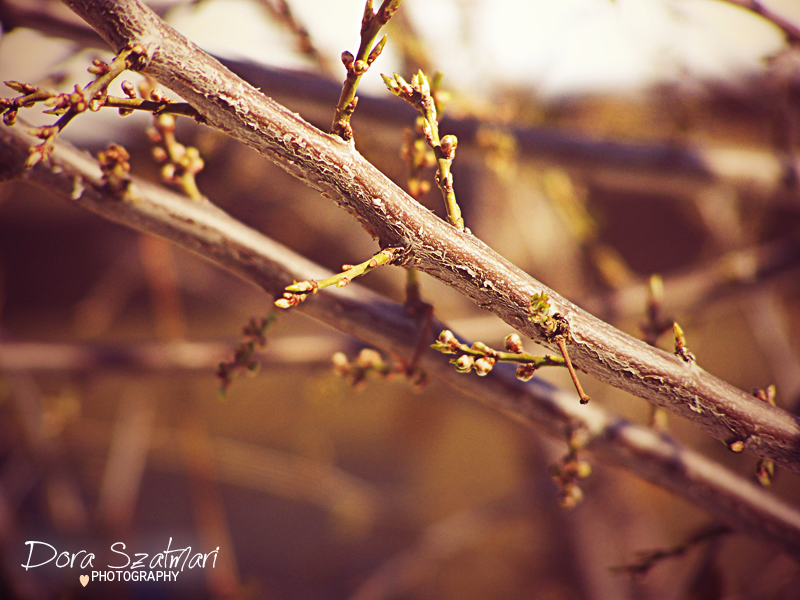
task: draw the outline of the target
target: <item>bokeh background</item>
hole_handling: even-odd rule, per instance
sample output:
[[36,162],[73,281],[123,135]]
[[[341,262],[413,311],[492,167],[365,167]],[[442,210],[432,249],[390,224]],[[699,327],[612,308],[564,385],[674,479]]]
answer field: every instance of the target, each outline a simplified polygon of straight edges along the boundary
[[[236,378],[222,400],[215,365],[230,358],[248,320],[271,312],[271,297],[192,254],[101,219],[23,182],[0,183],[0,596],[11,598],[142,598],[409,599],[799,598],[798,563],[759,542],[734,533],[703,542],[635,579],[610,569],[635,562],[639,549],[672,548],[712,522],[702,511],[627,473],[594,463],[584,502],[570,512],[559,508],[548,467],[565,453],[565,442],[542,438],[433,380],[420,391],[406,381],[370,378],[356,389],[332,372],[332,353],[358,354],[361,344],[295,312],[282,313],[270,329],[257,375]],[[408,179],[400,148],[414,115],[382,89],[378,72],[441,71],[450,97],[441,131],[460,136],[454,183],[469,228],[492,247],[560,293],[632,335],[643,337],[650,276],[664,279],[663,315],[679,320],[701,367],[745,390],[776,384],[778,405],[795,413],[800,405],[800,193],[796,159],[800,112],[800,60],[785,31],[741,8],[712,0],[573,0],[567,1],[405,0],[388,29],[389,46],[366,77],[353,123],[358,150],[402,187]],[[339,53],[357,48],[361,0],[330,3],[312,0],[218,0],[151,4],[176,27],[278,101],[327,130],[343,76]],[[370,237],[343,212],[251,151],[196,123],[179,123],[178,139],[199,149],[206,164],[197,181],[206,197],[241,220],[330,269],[364,260],[376,249]],[[0,1],[0,77],[67,89],[90,81],[85,69],[94,57],[110,58],[57,1]],[[111,543],[123,541],[131,552],[162,552],[168,541],[206,553],[220,547],[216,568],[184,573],[175,584],[92,583],[83,589],[76,569],[45,566],[25,572],[29,540],[46,541],[62,552],[94,551],[97,565],[109,564]],[[125,144],[135,175],[158,180],[144,114],[122,119],[112,110],[77,118],[63,136],[94,153],[112,141]],[[442,319],[468,338],[499,347],[509,328],[437,282],[422,276],[422,293]],[[671,416],[670,434],[750,478],[757,458],[733,454],[690,424]],[[649,403],[583,377],[592,401],[643,425],[653,418]],[[384,268],[361,280],[363,284],[402,302],[405,273]],[[771,483],[775,494],[797,503],[798,477],[780,471]],[[800,4],[773,0],[764,5],[800,27]],[[436,187],[419,201],[441,216],[444,210]],[[556,370],[540,376],[568,388],[568,375]],[[30,122],[49,123],[53,118],[28,112]],[[668,333],[655,340],[665,350],[673,343]]]

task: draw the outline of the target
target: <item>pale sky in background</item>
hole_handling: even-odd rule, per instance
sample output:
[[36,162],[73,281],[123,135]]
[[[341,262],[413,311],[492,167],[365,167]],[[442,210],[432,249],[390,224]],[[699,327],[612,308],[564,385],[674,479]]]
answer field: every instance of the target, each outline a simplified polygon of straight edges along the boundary
[[[466,91],[472,99],[490,99],[493,90],[516,86],[550,100],[572,94],[604,92],[633,92],[653,84],[692,75],[702,78],[729,78],[763,68],[763,58],[781,49],[783,37],[775,27],[745,11],[714,0],[475,0],[404,0],[400,10],[405,10],[427,44],[436,67],[444,73],[446,88]],[[175,27],[206,50],[232,58],[246,58],[285,68],[312,68],[305,58],[296,53],[294,36],[265,17],[266,11],[254,0],[206,0],[198,6],[177,3],[169,18]],[[72,46],[60,40],[44,39],[33,31],[17,30],[3,36],[0,48],[0,79],[36,82],[56,71],[69,70],[69,81],[87,82],[86,65],[90,59],[86,53],[64,59]],[[308,28],[316,45],[337,69],[336,80],[344,79],[344,69],[337,59],[343,50],[357,51],[364,0],[289,0],[294,12]],[[85,128],[68,127],[65,136],[76,141],[93,136],[98,127],[136,127],[136,119],[147,119],[141,114],[120,121],[113,110],[88,118]],[[400,68],[391,39],[385,51],[362,81],[360,89],[364,93],[386,94],[379,74]],[[800,25],[800,0],[765,0],[769,6]],[[51,117],[27,110],[24,117],[34,124],[50,124]]]
[[[437,67],[445,73],[449,85],[477,90],[490,88],[493,84],[520,85],[548,98],[590,92],[632,91],[649,84],[672,80],[687,74],[705,78],[726,78],[760,68],[763,58],[779,50],[783,38],[777,29],[743,10],[712,0],[433,0],[404,0],[402,6],[428,45]],[[287,32],[265,21],[262,10],[252,0],[208,0],[198,8],[184,7],[172,13],[172,24],[205,49],[232,57],[245,58],[294,69],[306,63],[293,52],[292,40]],[[306,24],[318,49],[335,60],[345,48],[355,52],[364,0],[290,0],[294,12]],[[377,72],[392,72],[398,65],[390,44],[362,85],[365,91],[379,91],[383,87]],[[800,23],[800,0],[772,0],[768,5]]]

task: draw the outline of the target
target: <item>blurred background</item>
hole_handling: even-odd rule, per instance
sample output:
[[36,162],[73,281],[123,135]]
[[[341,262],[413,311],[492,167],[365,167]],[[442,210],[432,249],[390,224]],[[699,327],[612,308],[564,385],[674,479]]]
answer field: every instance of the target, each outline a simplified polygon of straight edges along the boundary
[[[544,439],[433,380],[421,390],[404,381],[369,378],[356,388],[334,374],[330,357],[339,350],[354,358],[360,343],[290,310],[277,316],[254,377],[236,377],[221,400],[217,364],[230,359],[248,321],[271,313],[271,297],[186,251],[101,219],[24,182],[0,183],[0,594],[9,598],[155,597],[304,599],[627,598],[800,598],[798,563],[757,541],[735,534],[711,537],[635,579],[611,568],[634,563],[640,550],[673,548],[713,522],[696,508],[629,474],[594,463],[584,502],[571,511],[559,508],[549,468],[567,449],[563,441]],[[440,131],[459,136],[454,185],[468,228],[504,256],[571,300],[629,333],[671,351],[673,339],[647,317],[652,275],[664,282],[659,318],[678,320],[701,367],[744,390],[776,385],[778,406],[797,413],[800,403],[800,197],[797,154],[800,129],[800,5],[794,0],[769,0],[773,22],[727,2],[704,0],[502,0],[405,0],[388,26],[388,47],[364,79],[353,123],[357,148],[402,188],[409,180],[401,149],[415,114],[384,90],[378,73],[442,72],[449,97]],[[361,0],[210,0],[149,4],[187,36],[276,100],[327,131],[345,72],[338,55],[358,49]],[[196,181],[208,199],[249,225],[332,270],[367,259],[377,248],[367,233],[336,207],[245,147],[183,118],[176,131],[179,142],[197,147],[206,164]],[[112,57],[60,3],[43,0],[1,0],[0,77],[67,90],[88,83],[91,59]],[[174,547],[219,553],[215,568],[183,572],[176,583],[78,583],[79,568],[24,568],[31,539],[47,542],[59,551],[96,553],[95,565],[113,564],[112,543],[152,555],[165,550],[170,537]],[[129,150],[134,175],[160,179],[147,134],[153,117],[104,111],[75,119],[63,137],[95,153],[115,141]],[[422,275],[422,293],[442,319],[465,337],[499,347],[510,328],[438,282]],[[757,458],[733,454],[690,424],[671,416],[666,426],[674,437],[748,478]],[[649,403],[583,377],[592,401],[640,424],[654,419]],[[369,274],[359,282],[402,303],[405,274],[394,267]],[[797,476],[778,471],[770,488],[796,505],[800,492]],[[436,185],[419,202],[444,217]],[[566,372],[540,372],[559,386],[571,386]],[[54,118],[28,111],[25,119],[43,125]]]

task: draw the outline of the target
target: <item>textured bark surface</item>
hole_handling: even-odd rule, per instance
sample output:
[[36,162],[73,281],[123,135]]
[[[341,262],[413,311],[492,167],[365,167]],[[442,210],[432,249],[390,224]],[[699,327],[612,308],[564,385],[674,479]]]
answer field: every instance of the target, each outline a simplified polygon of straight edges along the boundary
[[423,271],[454,288],[525,335],[550,348],[556,348],[527,317],[531,294],[545,292],[551,297],[551,313],[558,313],[568,320],[571,332],[570,354],[576,367],[604,382],[648,400],[701,425],[711,435],[727,444],[740,441],[746,450],[771,459],[793,471],[800,472],[800,419],[760,401],[696,367],[631,337],[588,314],[513,265],[469,233],[460,232],[419,205],[366,160],[349,144],[321,132],[256,90],[178,33],[137,0],[112,1],[66,0],[66,4],[88,22],[117,51],[129,44],[138,43],[147,47],[149,60],[144,71],[191,103],[213,126],[251,147],[315,189],[352,215],[384,247],[404,247],[401,262]]

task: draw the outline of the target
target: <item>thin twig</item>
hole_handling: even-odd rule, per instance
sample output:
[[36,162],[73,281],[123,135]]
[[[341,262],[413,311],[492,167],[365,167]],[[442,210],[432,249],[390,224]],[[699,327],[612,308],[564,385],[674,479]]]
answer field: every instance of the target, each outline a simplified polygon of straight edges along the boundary
[[368,260],[356,265],[343,265],[342,271],[331,276],[318,281],[314,280],[307,280],[294,283],[287,287],[282,297],[275,301],[275,306],[285,309],[295,306],[306,299],[310,295],[316,294],[319,290],[331,287],[342,288],[349,284],[354,278],[362,276],[379,267],[390,264],[397,253],[398,248],[386,248],[377,253]]
[[259,0],[259,4],[265,8],[275,20],[282,24],[296,36],[298,50],[310,58],[323,73],[327,73],[329,69],[328,61],[323,54],[321,54],[314,44],[308,29],[303,24],[294,14],[287,0]]
[[446,209],[449,222],[460,230],[464,230],[464,221],[455,195],[451,167],[458,143],[457,138],[452,135],[440,136],[436,103],[432,92],[432,88],[425,74],[420,70],[412,77],[410,85],[396,72],[391,78],[381,73],[382,79],[390,92],[409,103],[417,109],[421,116],[424,137],[428,145],[433,149],[438,167],[436,174],[436,182],[442,194]]
[[625,573],[635,577],[640,577],[645,575],[654,567],[667,559],[683,556],[689,550],[699,544],[732,533],[729,527],[715,523],[701,528],[689,536],[686,540],[671,548],[638,552],[639,560],[633,564],[612,567],[611,571],[617,573]]
[[350,119],[357,105],[356,91],[361,78],[381,53],[387,41],[386,35],[375,45],[375,39],[382,28],[391,18],[399,7],[401,0],[384,0],[377,12],[373,12],[373,0],[367,0],[361,26],[361,42],[356,56],[347,51],[342,54],[342,62],[346,69],[347,73],[335,111],[333,122],[330,129],[331,133],[338,136],[347,141],[352,140],[353,134]]

